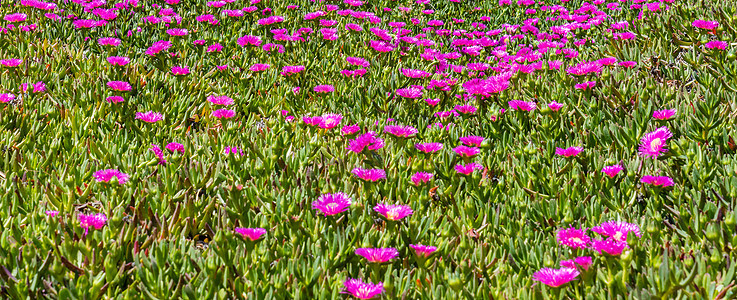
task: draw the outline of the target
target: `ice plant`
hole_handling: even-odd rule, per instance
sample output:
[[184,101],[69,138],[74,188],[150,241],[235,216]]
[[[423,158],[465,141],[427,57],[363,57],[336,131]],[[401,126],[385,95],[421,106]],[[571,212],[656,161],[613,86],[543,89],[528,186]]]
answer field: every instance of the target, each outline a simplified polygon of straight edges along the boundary
[[585,270],[587,270],[591,267],[592,263],[592,257],[588,256],[583,256],[581,257],[577,257],[571,260],[565,260],[560,262],[561,267],[572,268],[576,268],[576,266],[579,266]]
[[412,182],[415,186],[419,186],[421,184],[429,182],[434,176],[434,174],[430,173],[422,172],[418,172],[411,176],[411,180]]
[[466,136],[462,137],[459,137],[459,139],[464,145],[469,146],[473,146],[477,147],[481,145],[485,138],[480,136]]
[[208,101],[214,105],[223,105],[225,106],[234,104],[234,100],[233,99],[225,95],[217,96],[212,95],[207,98]]
[[171,73],[178,76],[185,75],[189,74],[190,72],[189,68],[186,66],[173,66],[171,69]]
[[10,93],[0,93],[0,103],[7,103],[15,99],[16,97],[14,94]]
[[339,213],[347,211],[351,204],[351,198],[343,192],[339,192],[332,194],[322,194],[317,200],[312,202],[312,208],[320,210],[325,216],[335,215]]
[[147,111],[149,112],[137,112],[135,118],[147,123],[154,123],[163,120],[163,115],[160,113],[155,112],[151,111]]
[[475,147],[471,147],[460,145],[453,149],[453,150],[458,156],[470,158],[475,156],[480,153],[480,149]]
[[49,210],[45,211],[45,212],[47,216],[52,218],[57,216],[59,215],[59,211],[53,210]]
[[524,101],[520,100],[512,100],[508,102],[510,109],[514,110],[531,111],[535,110],[537,107],[536,103],[531,101],[529,102]]
[[618,256],[622,253],[624,249],[628,247],[626,242],[623,242],[612,239],[608,239],[604,240],[594,239],[591,244],[590,248],[596,251],[601,255],[605,253],[612,256]]
[[428,246],[419,244],[415,245],[416,244],[410,244],[410,247],[415,250],[416,255],[426,258],[432,255],[437,249],[437,247],[432,246]]
[[398,257],[399,254],[396,248],[359,248],[355,250],[355,254],[366,258],[369,262],[374,263],[383,263]]
[[384,286],[382,282],[375,284],[369,282],[365,283],[359,279],[347,279],[344,283],[345,291],[342,293],[350,294],[354,297],[360,299],[372,299],[384,292]]
[[243,228],[239,227],[234,229],[235,233],[240,234],[242,237],[247,239],[251,241],[255,241],[259,239],[266,233],[266,229],[260,228]]
[[619,165],[614,165],[610,166],[606,166],[602,168],[601,172],[602,172],[611,178],[613,178],[623,170],[623,167]]
[[654,119],[663,120],[667,120],[673,117],[676,113],[676,109],[671,109],[669,110],[662,110],[654,111],[653,113],[653,117]]
[[375,211],[384,216],[387,220],[394,221],[400,220],[408,216],[413,214],[413,210],[409,206],[399,205],[392,205],[380,203],[373,207]]
[[79,214],[78,219],[80,223],[80,227],[84,229],[84,235],[87,235],[90,228],[93,228],[99,230],[107,224],[107,219],[106,215],[102,213],[96,214]]
[[443,144],[441,143],[419,143],[415,145],[415,148],[420,151],[426,153],[435,153],[443,149]]
[[562,108],[564,104],[553,101],[548,104],[548,108],[553,111],[558,111]]
[[158,159],[159,161],[158,163],[161,165],[167,164],[165,163],[168,162],[164,159],[164,155],[163,152],[158,145],[152,144],[152,146],[149,150],[153,152]]
[[219,110],[215,110],[211,113],[213,117],[221,119],[226,119],[233,118],[235,115],[235,111],[227,109],[217,109]]
[[124,184],[129,180],[129,175],[122,172],[116,169],[105,169],[94,172],[93,176],[97,182],[109,182],[115,178],[120,185]]
[[411,126],[386,125],[388,126],[383,127],[385,132],[400,138],[410,138],[414,136],[414,135],[418,133],[417,129]]
[[639,148],[639,154],[644,157],[651,158],[656,158],[664,154],[668,150],[664,148],[667,144],[668,139],[672,137],[672,133],[668,129],[668,128],[664,126],[659,128],[652,132],[646,134],[641,140]]
[[382,179],[386,179],[386,172],[382,169],[365,169],[357,167],[350,172],[355,176],[360,179],[367,181],[375,182]]
[[566,267],[560,269],[544,268],[534,273],[532,279],[547,285],[551,287],[558,287],[563,285],[575,279],[580,273],[577,269],[573,268],[564,268]]
[[461,164],[457,164],[454,168],[456,172],[464,175],[469,175],[475,170],[480,170],[484,167],[480,164],[473,162],[474,163],[469,163],[465,165]]
[[590,237],[586,234],[587,228],[578,229],[571,227],[572,228],[563,229],[559,230],[557,234],[557,240],[559,244],[567,246],[574,249],[586,249],[590,241]]
[[349,141],[349,146],[345,149],[356,153],[360,153],[364,151],[364,149],[375,150],[383,148],[384,144],[383,139],[379,138],[375,132],[371,131],[366,133],[358,136],[354,139]]
[[130,91],[132,87],[131,87],[130,83],[122,81],[111,81],[107,83],[107,85],[111,90],[118,91]]
[[568,157],[577,156],[583,149],[583,147],[577,147],[575,147],[563,148],[556,147],[556,149],[555,154],[559,156]]
[[184,147],[182,144],[174,142],[170,142],[172,143],[167,144],[165,148],[170,151],[173,152],[179,152],[183,154],[184,152]]
[[665,176],[644,176],[640,179],[642,183],[649,184],[654,186],[665,187],[673,186],[674,182],[672,178]]
[[641,234],[639,226],[635,224],[617,221],[613,221],[609,222],[605,222],[598,226],[592,227],[591,230],[597,233],[611,238],[617,241],[626,242],[628,233],[632,232],[636,237],[641,237]]

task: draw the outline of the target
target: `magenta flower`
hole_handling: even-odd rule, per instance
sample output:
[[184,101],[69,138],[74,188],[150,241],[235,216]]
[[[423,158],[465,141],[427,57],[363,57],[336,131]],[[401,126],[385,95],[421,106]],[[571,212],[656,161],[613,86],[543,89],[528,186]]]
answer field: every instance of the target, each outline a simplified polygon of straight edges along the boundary
[[357,124],[353,124],[355,125],[346,125],[341,128],[341,134],[345,136],[354,134],[360,130],[360,126]]
[[351,204],[351,198],[343,192],[339,192],[332,194],[322,194],[317,200],[312,202],[312,208],[320,210],[326,216],[336,215],[336,214],[347,211]]
[[474,171],[483,169],[483,167],[481,164],[473,162],[474,163],[469,163],[465,165],[461,164],[457,164],[454,168],[456,172],[465,175],[469,175]]
[[435,153],[443,149],[443,144],[441,143],[420,143],[415,145],[415,148],[420,151],[426,153]]
[[472,114],[476,112],[477,110],[477,108],[471,105],[456,105],[454,108],[456,111],[462,114]]
[[588,270],[592,264],[592,257],[588,256],[584,256],[580,257],[577,257],[571,260],[560,261],[560,265],[563,267],[568,268],[576,268],[576,264],[577,265],[581,267],[585,270]]
[[395,258],[399,255],[397,249],[393,248],[359,248],[355,250],[355,254],[362,256],[372,263],[382,263],[387,262]]
[[623,170],[623,167],[619,165],[614,165],[610,166],[607,166],[603,167],[601,171],[611,178],[614,178],[619,172]]
[[672,137],[672,133],[668,129],[668,128],[664,126],[659,128],[652,132],[646,134],[641,140],[639,148],[639,154],[644,157],[655,158],[660,156],[668,150],[664,148],[667,144],[667,140]]
[[105,169],[97,171],[93,174],[94,179],[98,182],[110,182],[113,178],[117,179],[118,184],[124,184],[129,180],[129,175],[122,172],[116,169]]
[[561,156],[568,157],[577,156],[583,149],[583,147],[578,147],[560,148],[556,147],[556,149],[555,154]]
[[131,86],[128,82],[120,81],[111,81],[107,83],[107,86],[111,89],[115,91],[129,91],[133,88]]
[[556,269],[548,268],[544,268],[533,274],[533,280],[538,281],[551,287],[558,287],[567,283],[575,279],[580,273],[577,269],[573,268],[566,268]]
[[175,75],[186,75],[190,73],[190,71],[188,67],[186,66],[173,66],[171,69],[172,74]]
[[411,180],[415,186],[419,186],[421,184],[429,182],[434,176],[434,174],[430,173],[422,172],[418,172],[411,176]]
[[163,152],[158,145],[152,144],[152,148],[148,149],[153,152],[158,159],[160,165],[166,164],[167,161],[164,159],[164,155]]
[[165,32],[171,36],[184,36],[188,35],[188,31],[187,29],[177,28],[173,28],[166,30],[167,31]]
[[706,48],[711,49],[715,49],[724,50],[727,48],[728,44],[727,42],[723,41],[714,40],[714,41],[707,42],[705,45]]
[[653,118],[660,120],[667,120],[673,117],[676,113],[676,109],[672,109],[668,110],[662,110],[654,111],[653,114]]
[[121,40],[116,38],[108,37],[98,38],[98,44],[102,46],[110,46],[115,47],[120,45],[121,44]]
[[314,87],[313,91],[317,93],[327,93],[334,92],[335,88],[331,85],[319,85]]
[[123,66],[127,65],[130,61],[131,60],[127,57],[121,56],[111,56],[107,58],[107,60],[111,65],[116,66]]
[[602,256],[604,252],[612,256],[617,256],[621,254],[624,249],[628,247],[626,242],[617,241],[613,239],[601,240],[594,239],[591,244],[590,248],[596,251]]
[[88,234],[89,228],[93,228],[99,230],[106,225],[107,221],[106,215],[102,213],[96,214],[88,214],[90,215],[83,214],[79,214],[78,219],[80,223],[80,227],[81,227],[85,230],[84,233],[85,237]]
[[605,222],[598,226],[592,227],[591,230],[595,232],[620,242],[626,242],[627,238],[627,234],[630,232],[634,233],[636,237],[641,237],[640,227],[636,224],[629,223],[617,221],[612,221],[610,222]]
[[163,114],[151,111],[150,111],[146,112],[137,112],[135,118],[148,123],[154,123],[163,120]]
[[384,131],[397,137],[404,138],[410,138],[414,136],[414,135],[418,133],[417,129],[411,126],[402,126],[392,125],[388,125],[384,127]]
[[440,100],[439,98],[432,99],[430,98],[426,98],[428,99],[424,99],[426,103],[430,106],[437,106],[435,105],[439,104]]
[[286,66],[282,67],[282,71],[281,74],[283,76],[288,76],[290,75],[299,73],[305,70],[305,67],[301,65],[296,65],[298,66]]
[[464,145],[471,146],[479,146],[483,142],[485,138],[480,136],[466,136],[464,137],[460,137],[459,139]]
[[241,227],[233,229],[235,232],[242,235],[244,239],[245,238],[251,241],[255,241],[261,238],[266,232],[266,230],[262,228],[239,228]]
[[469,147],[461,145],[460,145],[453,149],[456,154],[462,157],[472,157],[480,153],[480,149],[475,147]]
[[237,44],[243,47],[250,45],[255,46],[260,46],[262,42],[260,37],[258,36],[247,35],[237,39]]
[[515,110],[532,111],[536,109],[537,108],[537,104],[536,103],[531,101],[529,102],[524,101],[520,100],[512,100],[508,102],[510,109]]
[[235,115],[235,111],[227,109],[220,109],[212,111],[212,116],[216,118],[222,119],[226,119],[233,118]]
[[624,62],[620,62],[619,65],[626,68],[632,68],[636,66],[637,64],[637,62],[633,61],[622,61]]
[[15,99],[16,97],[14,94],[10,93],[4,93],[0,94],[0,103],[7,103]]
[[399,205],[391,205],[380,203],[374,207],[374,210],[384,216],[387,220],[394,221],[400,220],[408,216],[413,214],[413,210],[409,206]]
[[386,179],[386,172],[382,169],[365,169],[357,167],[350,172],[355,176],[365,181],[375,182],[382,179]]
[[249,69],[250,71],[257,72],[265,71],[271,67],[269,64],[253,64]]
[[402,68],[401,72],[404,76],[417,79],[418,78],[423,78],[430,77],[432,74],[423,70],[410,69],[406,69]]
[[574,88],[579,89],[585,90],[590,89],[596,86],[596,81],[588,81],[586,82],[574,85]]
[[340,124],[340,123],[343,118],[343,116],[339,114],[328,113],[321,116],[309,117],[303,117],[303,121],[307,124],[313,126],[317,126],[324,129],[331,129],[335,127]]
[[182,144],[174,142],[170,142],[172,143],[167,144],[165,148],[172,152],[179,152],[183,154],[185,150],[184,151],[184,147]]
[[22,13],[15,13],[13,14],[8,14],[4,16],[4,20],[11,23],[20,22],[22,22],[26,20],[27,19],[27,15]]
[[548,108],[552,110],[553,111],[559,111],[564,105],[565,104],[554,102],[556,101],[553,101],[548,104]]
[[405,89],[400,89],[396,90],[396,94],[402,97],[407,98],[414,99],[422,97],[423,93],[424,92],[420,89],[412,88],[403,88]]
[[559,230],[557,234],[557,240],[559,244],[564,245],[570,247],[574,249],[586,249],[590,241],[590,237],[586,234],[587,228],[578,229],[571,227],[571,228]]
[[359,299],[370,299],[374,298],[384,292],[384,288],[382,282],[375,284],[369,282],[365,283],[358,279],[349,279],[344,282],[345,292],[341,293],[348,293]]
[[437,249],[437,247],[431,246],[427,246],[419,244],[415,245],[410,243],[410,247],[414,249],[417,256],[427,258],[433,254]]
[[719,25],[720,24],[716,21],[712,21],[704,20],[696,19],[698,20],[693,21],[692,26],[696,27],[701,29],[712,30],[718,27]]
[[154,56],[158,54],[163,51],[165,51],[172,47],[172,43],[169,41],[165,41],[161,40],[163,41],[158,41],[153,43],[145,52],[145,54],[150,56]]
[[346,60],[349,64],[362,67],[367,68],[370,66],[370,63],[365,59],[358,57],[346,57]]
[[47,211],[44,212],[48,215],[47,216],[52,218],[57,216],[59,215],[59,211],[51,210]]
[[353,152],[360,153],[364,151],[364,149],[375,150],[383,148],[384,144],[383,139],[379,138],[375,132],[371,131],[366,133],[358,136],[354,139],[349,141],[349,145],[346,149]]
[[234,104],[234,100],[233,99],[229,97],[224,95],[218,96],[211,95],[206,99],[214,105],[221,105],[225,106]]

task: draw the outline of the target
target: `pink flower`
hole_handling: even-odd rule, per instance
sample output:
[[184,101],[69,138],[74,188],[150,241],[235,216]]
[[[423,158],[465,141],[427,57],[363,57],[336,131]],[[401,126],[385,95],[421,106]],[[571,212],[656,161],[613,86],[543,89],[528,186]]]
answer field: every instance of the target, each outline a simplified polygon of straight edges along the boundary
[[557,155],[567,157],[577,156],[583,149],[583,147],[579,147],[559,148],[557,146],[555,153]]
[[235,115],[235,111],[227,109],[220,109],[212,111],[212,116],[216,118],[224,119],[233,118]]
[[346,60],[349,64],[362,67],[367,68],[370,66],[370,63],[365,59],[358,57],[346,57]]
[[184,36],[188,35],[188,31],[187,29],[177,28],[173,28],[166,30],[167,31],[165,32],[171,36]]
[[4,66],[5,67],[16,67],[20,65],[23,61],[22,59],[3,59],[5,60],[0,60],[0,65]]
[[183,154],[185,152],[184,147],[182,144],[174,142],[170,142],[172,143],[167,144],[165,148],[170,151],[173,152],[179,152]]
[[190,71],[188,67],[186,66],[173,66],[171,69],[172,74],[175,75],[186,75],[190,73]]
[[470,175],[473,171],[483,169],[483,167],[481,164],[473,162],[474,163],[469,163],[465,165],[461,164],[457,164],[454,168],[456,172],[462,174],[466,175]]
[[163,152],[158,145],[152,144],[152,148],[148,149],[153,152],[158,159],[159,160],[159,164],[163,165],[167,162],[164,158],[164,156]]
[[564,245],[570,247],[574,249],[586,249],[590,241],[590,237],[586,234],[587,228],[577,229],[572,227],[568,229],[562,229],[558,231],[557,236],[557,240],[559,244]]
[[456,105],[454,108],[456,111],[462,114],[472,114],[476,112],[477,110],[477,108],[471,105]]
[[282,67],[282,71],[281,74],[283,76],[288,76],[290,75],[299,73],[305,70],[305,67],[301,65],[296,65],[298,66],[286,66]]
[[131,86],[128,82],[120,81],[111,81],[107,83],[107,86],[111,89],[115,91],[129,91],[133,88]]
[[250,45],[255,46],[260,46],[262,42],[260,36],[247,35],[237,39],[237,44],[243,47]]
[[98,44],[102,46],[111,46],[115,47],[120,45],[122,41],[116,38],[108,37],[98,38]]
[[559,111],[564,105],[565,104],[554,102],[556,101],[553,101],[548,104],[548,108],[552,110],[553,111]]
[[131,60],[127,57],[111,56],[107,58],[107,60],[111,65],[116,66],[123,66],[127,65],[130,61]]
[[10,22],[10,23],[21,22],[25,21],[27,19],[27,15],[22,13],[15,13],[13,14],[8,14],[4,16],[4,20]]
[[724,50],[727,48],[728,44],[727,42],[723,41],[714,40],[714,41],[707,42],[705,45],[706,48],[711,49],[717,49]]
[[462,157],[472,157],[480,153],[480,149],[479,148],[463,146],[464,145],[460,145],[453,149],[456,154]]
[[485,138],[480,136],[463,136],[465,137],[460,137],[459,140],[465,145],[470,146],[474,146],[478,147],[483,142]]
[[80,223],[80,227],[81,227],[85,230],[84,233],[85,237],[88,234],[89,228],[93,228],[99,230],[106,225],[107,221],[106,215],[102,213],[96,214],[88,214],[90,215],[83,214],[79,214],[78,219]]
[[400,138],[410,138],[414,136],[414,135],[418,133],[417,129],[411,126],[402,126],[392,125],[388,125],[383,128],[385,132]]
[[580,89],[585,90],[590,89],[596,86],[596,81],[589,81],[579,84],[577,84],[574,86],[576,89]]
[[218,96],[211,95],[206,99],[214,105],[223,105],[225,106],[234,104],[234,100],[233,99],[229,97],[224,95]]
[[261,238],[266,232],[266,230],[262,228],[241,228],[239,227],[234,229],[235,232],[242,235],[243,237],[248,239],[251,241],[255,241]]
[[619,172],[623,170],[623,167],[619,165],[614,165],[610,166],[607,166],[603,167],[601,171],[611,178],[614,178]]
[[365,169],[357,167],[350,172],[355,176],[365,181],[375,182],[382,179],[386,179],[386,172],[382,169]]
[[419,186],[421,184],[429,182],[435,176],[431,173],[422,172],[418,172],[411,176],[411,180],[415,186]]
[[51,210],[47,211],[44,212],[48,215],[47,216],[52,218],[57,216],[59,215],[59,211]]
[[369,150],[376,150],[384,147],[384,143],[383,139],[379,138],[375,132],[370,131],[366,133],[358,136],[354,139],[349,141],[349,145],[346,149],[355,153],[359,153],[363,152],[366,148]]
[[664,126],[659,128],[652,132],[646,134],[641,140],[639,148],[639,154],[644,157],[648,158],[656,158],[668,151],[664,148],[667,144],[667,140],[672,137],[672,133],[668,129],[668,128]]
[[580,257],[577,257],[571,260],[560,261],[560,265],[563,267],[570,268],[574,268],[577,266],[575,265],[581,266],[584,270],[588,270],[592,264],[592,258],[589,256],[584,256]]
[[419,89],[413,88],[403,88],[405,89],[400,89],[396,90],[396,94],[402,97],[407,98],[414,99],[422,97],[423,93],[423,91]]
[[332,194],[322,194],[316,201],[312,202],[312,209],[319,209],[326,216],[336,215],[336,214],[347,211],[351,204],[351,198],[344,193],[340,192]]
[[660,120],[666,120],[672,118],[676,113],[677,112],[676,109],[671,109],[669,110],[662,110],[654,111],[653,114],[653,118]]
[[538,281],[551,287],[558,287],[567,283],[575,279],[580,273],[577,269],[573,268],[566,268],[556,269],[548,268],[544,268],[533,274],[533,280]]
[[400,220],[408,216],[413,214],[413,210],[409,206],[399,205],[391,205],[380,203],[373,207],[375,211],[384,216],[387,220],[394,221]]
[[369,262],[374,263],[383,263],[396,258],[399,254],[396,248],[359,248],[355,250],[355,254],[366,258]]
[[674,182],[672,178],[665,176],[644,176],[640,179],[642,183],[649,184],[655,186],[665,187],[669,187],[674,185]]
[[602,235],[609,237],[616,241],[622,242],[626,242],[628,233],[630,232],[634,233],[636,237],[641,237],[641,232],[639,226],[636,224],[617,221],[612,221],[610,222],[605,222],[598,226],[592,227],[591,230]]
[[619,65],[624,67],[627,68],[631,68],[637,65],[637,62],[633,61],[622,61],[624,62],[620,62]]
[[335,127],[340,124],[340,123],[343,118],[343,115],[329,113],[322,116],[308,117],[303,117],[303,121],[307,124],[313,126],[317,126],[324,129],[331,129]]
[[268,64],[255,64],[249,68],[249,70],[255,72],[259,72],[264,71],[270,68],[270,65]]
[[0,94],[0,103],[7,103],[15,99],[17,97],[13,94],[9,93],[4,93]]
[[590,248],[596,251],[602,256],[604,252],[612,256],[617,256],[621,254],[624,249],[628,247],[626,242],[622,242],[611,239],[604,240],[600,240],[594,239],[591,244]]
[[116,169],[105,169],[97,171],[93,174],[94,179],[98,182],[110,182],[113,178],[117,179],[118,184],[124,184],[129,180],[129,175],[121,172]]
[[161,40],[163,41],[158,41],[153,43],[145,52],[145,54],[150,56],[154,56],[158,54],[163,51],[165,51],[172,47],[172,43],[169,41],[165,41]]
[[536,103],[531,101],[529,102],[524,101],[520,100],[512,100],[508,102],[510,109],[516,110],[531,111],[535,110],[537,107]]
[[437,98],[433,99],[427,98],[429,99],[424,99],[426,103],[430,106],[436,106],[440,101],[441,100]]
[[151,111],[150,111],[146,112],[137,112],[135,118],[148,123],[154,123],[163,120],[163,114]]
[[345,292],[341,293],[348,293],[359,299],[370,299],[374,298],[384,292],[384,288],[382,282],[375,284],[369,282],[365,283],[358,279],[349,279],[344,282]]
[[346,125],[341,128],[341,134],[345,136],[354,134],[360,130],[360,126],[357,124],[353,124],[355,125]]
[[434,153],[444,148],[442,143],[420,143],[415,145],[415,148],[420,151],[426,153]]
[[704,20],[696,19],[698,20],[693,21],[692,25],[697,28],[709,30],[712,30],[718,27],[719,25],[720,24],[716,21],[712,21]]
[[335,88],[331,85],[319,85],[314,87],[313,91],[317,93],[327,93],[334,92]]
[[438,247],[431,246],[427,246],[419,244],[415,245],[410,243],[410,247],[415,250],[416,255],[422,257],[427,258],[432,255],[432,253],[436,251]]

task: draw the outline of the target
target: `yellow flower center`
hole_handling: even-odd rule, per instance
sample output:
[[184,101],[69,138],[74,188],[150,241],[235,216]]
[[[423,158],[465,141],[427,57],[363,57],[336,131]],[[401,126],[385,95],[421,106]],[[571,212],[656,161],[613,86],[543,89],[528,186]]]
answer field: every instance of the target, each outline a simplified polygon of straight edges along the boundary
[[622,232],[617,232],[613,237],[615,240],[620,241],[621,241],[623,236]]
[[663,141],[659,138],[655,138],[651,143],[651,150],[654,151],[658,151],[659,147],[663,145]]
[[387,212],[386,217],[388,220],[392,220],[392,221],[397,219],[399,214],[398,213],[397,211],[391,210]]

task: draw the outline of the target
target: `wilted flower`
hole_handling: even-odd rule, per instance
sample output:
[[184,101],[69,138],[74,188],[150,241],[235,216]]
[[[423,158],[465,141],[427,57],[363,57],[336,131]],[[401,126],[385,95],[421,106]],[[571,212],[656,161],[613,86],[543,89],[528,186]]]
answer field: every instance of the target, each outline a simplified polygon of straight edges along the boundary
[[93,174],[93,176],[97,182],[110,182],[113,178],[117,179],[118,184],[124,184],[129,180],[129,175],[122,172],[116,169],[106,169],[97,171]]
[[580,257],[577,257],[571,260],[560,261],[560,265],[563,267],[570,268],[575,268],[576,266],[577,265],[581,267],[585,270],[588,270],[592,264],[592,258],[589,256],[584,256]]
[[591,230],[602,235],[609,237],[617,241],[622,242],[626,242],[627,238],[627,234],[630,232],[634,233],[636,237],[641,237],[640,227],[636,224],[629,223],[617,221],[612,221],[610,222],[605,222],[598,226],[592,227]]
[[619,172],[623,170],[623,167],[619,165],[614,165],[610,166],[607,166],[603,167],[601,171],[611,178],[615,177]]
[[409,206],[399,205],[392,205],[380,203],[374,207],[374,210],[384,216],[388,220],[393,221],[400,220],[408,216],[413,214],[413,210]]
[[350,172],[354,175],[362,180],[375,182],[382,179],[386,179],[386,172],[382,169],[365,169],[357,167]]
[[383,263],[395,258],[399,255],[397,249],[393,248],[359,248],[355,250],[355,254],[362,256],[370,262],[375,263]]
[[90,215],[83,214],[79,214],[78,219],[80,223],[80,227],[81,227],[85,230],[84,233],[85,237],[88,234],[89,228],[93,228],[99,230],[106,225],[107,221],[106,215],[102,213],[96,214],[88,214]]
[[579,154],[583,149],[583,147],[578,147],[560,148],[556,147],[556,149],[555,154],[560,156],[569,157],[575,156]]
[[587,247],[590,241],[590,237],[586,234],[587,228],[578,229],[571,227],[571,228],[559,230],[557,234],[557,240],[559,244],[568,246],[574,249],[583,249]]
[[419,244],[415,245],[410,243],[410,247],[414,249],[416,254],[419,256],[426,258],[432,255],[432,253],[436,251],[438,247],[431,246],[427,246]]
[[667,145],[667,140],[672,137],[672,133],[668,129],[668,128],[664,126],[659,128],[652,132],[646,134],[641,140],[639,148],[639,154],[644,157],[656,158],[666,152],[665,146]]
[[235,232],[252,241],[256,241],[262,237],[262,235],[266,233],[266,230],[262,228],[239,228],[241,227],[233,229]]
[[146,112],[137,112],[135,118],[148,123],[154,123],[163,120],[163,114],[151,111],[150,111]]
[[411,180],[415,186],[419,186],[420,184],[429,182],[434,176],[432,173],[420,172],[418,172],[413,175],[412,174]]
[[340,192],[332,194],[322,194],[317,200],[312,202],[312,209],[319,209],[326,216],[334,215],[342,212],[347,211],[351,204],[351,198],[344,193]]
[[344,282],[345,290],[346,291],[342,293],[349,293],[355,297],[359,299],[371,299],[379,295],[384,292],[384,288],[382,282],[375,284],[369,282],[365,283],[358,279],[349,279]]
[[577,269],[573,268],[564,268],[566,267],[560,269],[544,268],[533,274],[533,280],[538,281],[551,287],[558,287],[567,283],[575,279],[580,273]]

